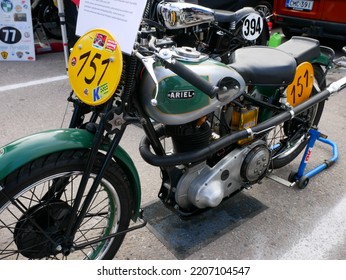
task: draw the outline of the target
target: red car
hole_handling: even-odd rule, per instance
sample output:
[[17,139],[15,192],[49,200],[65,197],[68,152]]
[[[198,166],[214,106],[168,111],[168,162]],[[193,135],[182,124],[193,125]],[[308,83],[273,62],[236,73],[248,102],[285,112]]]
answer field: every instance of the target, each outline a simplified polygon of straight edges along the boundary
[[339,40],[346,40],[346,0],[274,0],[274,22],[281,26],[283,33],[287,36],[306,34],[308,36],[319,38],[331,38]]
[[232,11],[236,11],[244,7],[253,7],[257,10],[261,10],[266,16],[270,16],[272,14],[273,10],[273,0],[189,0],[188,2],[198,3],[198,4],[214,9],[220,9]]

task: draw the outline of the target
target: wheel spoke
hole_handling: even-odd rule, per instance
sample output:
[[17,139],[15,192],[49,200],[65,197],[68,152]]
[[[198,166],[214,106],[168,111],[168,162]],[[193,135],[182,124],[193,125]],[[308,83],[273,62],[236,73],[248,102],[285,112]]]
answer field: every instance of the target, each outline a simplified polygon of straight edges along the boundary
[[[79,183],[82,173],[76,173],[66,174],[58,174],[29,186],[14,199],[20,208],[8,202],[6,206],[0,209],[0,235],[2,238],[0,245],[0,259],[22,259],[23,255],[33,259],[61,259],[74,258],[74,254],[79,258],[87,259],[96,257],[105,250],[104,246],[108,247],[112,242],[101,241],[90,245],[76,252],[71,252],[69,256],[65,256],[61,254],[56,255],[54,244],[47,240],[44,234],[39,231],[29,218],[36,223],[54,240],[59,243],[59,239],[63,240],[64,225],[68,221],[70,212],[74,203],[76,192],[74,189]],[[92,241],[109,234],[117,231],[118,221],[117,215],[119,200],[113,188],[108,182],[103,180],[102,183],[94,196],[80,227],[77,232],[73,242],[75,244]],[[60,178],[69,178],[64,184],[63,189],[54,190],[56,183]],[[46,248],[43,254],[39,252],[38,247]],[[59,199],[55,196],[58,192]],[[88,184],[90,187],[92,179]],[[42,201],[42,196],[46,199]]]

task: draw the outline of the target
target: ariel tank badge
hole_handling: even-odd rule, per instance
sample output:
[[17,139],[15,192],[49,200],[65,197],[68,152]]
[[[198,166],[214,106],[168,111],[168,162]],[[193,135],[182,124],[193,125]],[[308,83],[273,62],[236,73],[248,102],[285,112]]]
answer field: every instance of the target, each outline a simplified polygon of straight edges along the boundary
[[194,97],[195,95],[195,91],[193,90],[189,90],[183,91],[185,90],[181,90],[179,91],[169,91],[167,95],[168,98],[171,99],[190,99]]

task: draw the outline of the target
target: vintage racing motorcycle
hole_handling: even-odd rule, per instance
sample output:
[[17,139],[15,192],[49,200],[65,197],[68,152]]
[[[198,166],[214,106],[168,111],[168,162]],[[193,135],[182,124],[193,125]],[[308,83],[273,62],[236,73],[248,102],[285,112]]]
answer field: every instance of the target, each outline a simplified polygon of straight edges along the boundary
[[[236,13],[211,10],[201,6],[180,2],[148,1],[132,54],[123,54],[116,40],[106,29],[91,30],[79,39],[71,53],[69,61],[69,75],[73,90],[69,98],[74,106],[70,127],[37,133],[10,143],[0,149],[0,259],[113,259],[128,232],[146,226],[141,207],[141,188],[139,176],[132,158],[118,145],[130,124],[141,125],[145,134],[139,145],[140,154],[147,163],[160,168],[162,181],[158,189],[158,196],[162,203],[177,214],[185,218],[218,206],[238,192],[259,182],[273,169],[283,167],[297,157],[308,141],[310,128],[319,124],[325,100],[332,94],[342,89],[346,83],[345,78],[326,87],[325,76],[333,61],[333,51],[320,45],[317,40],[297,36],[275,48],[264,46],[251,46],[232,49],[233,34],[231,30]],[[250,15],[243,22],[243,33],[254,36],[263,27],[261,17]]]

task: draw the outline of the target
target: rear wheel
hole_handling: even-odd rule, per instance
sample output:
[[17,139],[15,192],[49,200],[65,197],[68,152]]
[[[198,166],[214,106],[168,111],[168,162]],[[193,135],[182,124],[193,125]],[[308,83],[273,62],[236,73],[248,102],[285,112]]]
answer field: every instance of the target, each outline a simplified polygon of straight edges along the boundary
[[[1,238],[0,249],[0,259],[113,259],[126,234],[122,234],[110,239],[95,241],[110,234],[126,230],[128,227],[131,215],[131,197],[129,189],[129,184],[124,173],[116,163],[112,162],[102,179],[75,235],[70,237],[65,232],[70,223],[74,223],[82,207],[77,210],[77,215],[73,217],[72,208],[76,199],[77,190],[88,158],[88,150],[72,150],[48,155],[44,157],[33,161],[22,167],[5,178],[1,183],[4,188],[0,198],[0,234]],[[105,155],[99,154],[95,163],[90,177],[88,181],[86,191],[82,198],[82,204]],[[10,201],[5,197],[11,197]]]
[[[272,150],[272,155],[273,159],[271,168],[275,169],[280,168],[286,165],[296,158],[306,146],[308,139],[308,131],[313,126],[317,126],[320,120],[324,106],[324,100],[303,112],[291,120],[273,129],[269,135],[267,140]],[[326,86],[323,70],[319,65],[313,65],[315,78],[321,90],[323,90]],[[317,90],[313,87],[312,95],[318,94]]]

